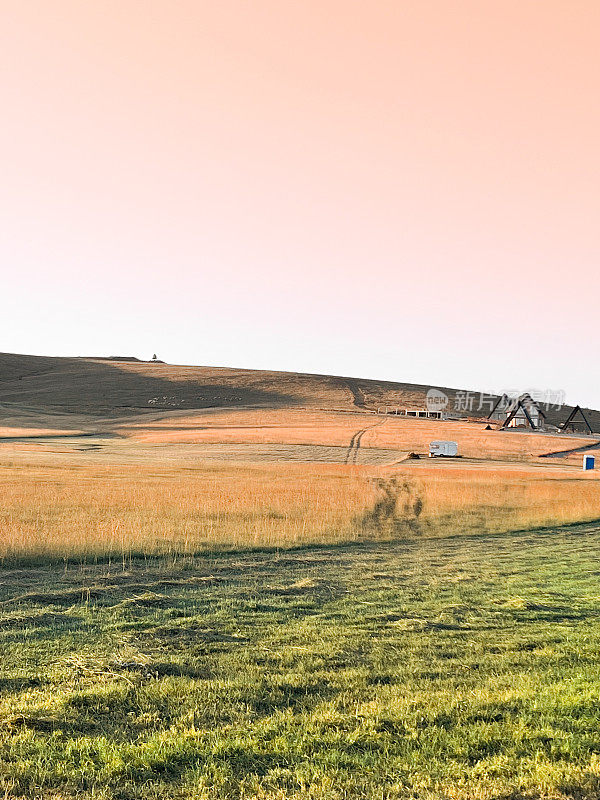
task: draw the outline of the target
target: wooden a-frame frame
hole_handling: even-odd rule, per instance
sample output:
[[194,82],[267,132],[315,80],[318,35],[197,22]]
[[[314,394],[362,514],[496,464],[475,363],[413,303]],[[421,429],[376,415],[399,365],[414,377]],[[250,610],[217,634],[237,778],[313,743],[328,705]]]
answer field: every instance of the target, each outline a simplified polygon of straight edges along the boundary
[[532,401],[536,406],[538,413],[543,420],[545,420],[545,415],[533,400],[527,395],[521,395],[520,397],[511,399],[504,393],[498,400],[488,416],[489,420],[500,405],[505,406],[507,411],[507,416],[501,425],[501,429],[508,427],[510,423],[520,410],[522,410],[532,430],[539,430],[534,424],[529,412],[524,402],[524,398]]
[[589,422],[580,406],[578,404],[570,413],[567,418],[558,428],[564,433],[570,425],[574,433],[575,432],[574,421],[577,414],[579,414],[589,434],[593,435],[594,433]]
[[[501,426],[503,428],[509,427],[509,424],[521,408],[532,430],[539,430],[534,424],[529,412],[521,397],[519,397],[512,408]],[[544,413],[537,407],[538,413],[542,419],[546,419]]]

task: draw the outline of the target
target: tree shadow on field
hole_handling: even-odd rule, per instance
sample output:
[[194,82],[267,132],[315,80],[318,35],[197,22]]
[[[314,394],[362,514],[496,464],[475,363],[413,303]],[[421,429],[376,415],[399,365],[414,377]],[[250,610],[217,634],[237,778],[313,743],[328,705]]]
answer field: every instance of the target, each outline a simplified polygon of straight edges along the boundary
[[420,518],[424,508],[424,500],[423,495],[416,483],[408,479],[401,479],[394,477],[388,479],[380,478],[375,480],[377,495],[374,505],[363,514],[360,520],[360,525],[365,533],[386,536],[392,535],[421,534],[425,528]]

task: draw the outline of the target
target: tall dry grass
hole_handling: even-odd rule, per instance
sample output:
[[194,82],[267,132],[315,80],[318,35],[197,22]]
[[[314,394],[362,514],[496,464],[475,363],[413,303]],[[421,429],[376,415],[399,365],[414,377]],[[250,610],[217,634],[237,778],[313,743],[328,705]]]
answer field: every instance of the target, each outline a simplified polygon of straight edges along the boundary
[[0,558],[27,556],[77,557],[82,555],[97,556],[135,552],[162,553],[168,552],[189,553],[202,548],[225,546],[288,546],[304,542],[343,539],[351,536],[354,517],[369,501],[374,489],[369,482],[341,466],[273,465],[269,466],[207,465],[200,468],[167,469],[140,464],[102,469],[90,466],[1,468],[2,501],[0,512]]
[[551,469],[490,469],[479,471],[468,469],[446,469],[424,468],[413,482],[416,492],[421,493],[424,509],[422,518],[430,523],[429,527],[436,533],[444,532],[445,527],[452,528],[454,532],[499,532],[589,521],[600,519],[600,483],[597,476]]
[[499,531],[600,519],[600,485],[597,480],[557,471],[437,469],[408,467],[392,470],[317,464],[207,464],[191,468],[144,464],[100,467],[96,465],[0,465],[0,557],[4,562],[17,559],[124,557],[133,554],[184,554],[219,547],[289,547],[301,544],[346,541],[363,537],[423,536]]

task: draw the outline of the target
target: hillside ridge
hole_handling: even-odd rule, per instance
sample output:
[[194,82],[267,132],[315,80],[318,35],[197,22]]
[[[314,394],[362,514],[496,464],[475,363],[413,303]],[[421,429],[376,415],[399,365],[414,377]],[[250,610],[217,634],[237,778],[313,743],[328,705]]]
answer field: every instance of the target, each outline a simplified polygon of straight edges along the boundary
[[[457,409],[457,393],[469,391],[475,400],[471,409],[460,410],[465,417],[484,418],[489,411],[489,405],[478,409],[478,391],[448,387],[345,376],[223,367],[179,365],[114,356],[108,358],[35,356],[22,354],[0,353],[0,418],[18,421],[21,416],[30,421],[37,415],[70,418],[79,423],[81,417],[103,419],[149,413],[242,407],[269,408],[304,408],[347,411],[374,411],[382,407],[424,408],[428,388],[440,389],[449,397],[449,410]],[[547,414],[550,423],[559,424],[572,407],[566,406],[558,411],[552,410]],[[594,428],[600,431],[600,411],[585,409]]]

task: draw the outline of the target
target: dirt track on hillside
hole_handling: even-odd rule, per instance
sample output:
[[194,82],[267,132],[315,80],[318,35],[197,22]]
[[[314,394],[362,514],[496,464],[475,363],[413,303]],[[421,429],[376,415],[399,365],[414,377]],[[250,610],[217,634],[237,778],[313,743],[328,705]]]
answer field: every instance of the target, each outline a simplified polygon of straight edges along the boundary
[[358,455],[363,435],[368,431],[384,424],[388,420],[384,419],[372,425],[366,427],[354,433],[350,441],[344,463],[349,464],[357,464]]

